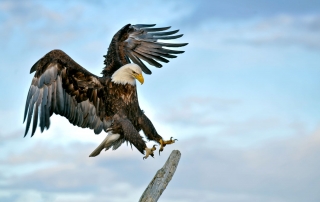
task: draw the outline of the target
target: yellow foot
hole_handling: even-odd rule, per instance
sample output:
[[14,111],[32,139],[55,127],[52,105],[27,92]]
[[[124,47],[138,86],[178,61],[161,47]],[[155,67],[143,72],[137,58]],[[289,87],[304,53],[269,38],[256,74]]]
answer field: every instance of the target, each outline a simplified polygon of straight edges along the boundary
[[154,144],[152,148],[146,148],[148,147],[145,148],[146,154],[143,158],[143,159],[147,159],[149,155],[152,157],[154,157],[154,153],[152,153],[156,150],[156,146],[155,148],[156,144],[155,146]]
[[160,139],[159,144],[160,142],[159,156],[160,154],[160,152],[162,152],[164,147],[168,144],[172,144],[176,142],[174,141],[179,141],[177,139],[173,139],[173,137],[171,137],[170,140],[164,141],[166,140]]

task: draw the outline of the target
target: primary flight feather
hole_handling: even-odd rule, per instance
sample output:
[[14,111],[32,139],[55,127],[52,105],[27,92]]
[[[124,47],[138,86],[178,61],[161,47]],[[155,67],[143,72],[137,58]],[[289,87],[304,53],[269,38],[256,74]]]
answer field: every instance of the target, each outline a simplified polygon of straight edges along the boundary
[[93,129],[97,135],[103,131],[108,132],[108,134],[104,141],[89,155],[96,156],[104,149],[108,150],[110,148],[117,149],[122,143],[126,141],[134,145],[143,155],[146,150],[146,159],[150,154],[153,158],[153,153],[155,146],[148,148],[139,133],[142,129],[148,140],[152,140],[160,144],[159,155],[165,145],[175,143],[172,139],[166,141],[162,139],[149,119],[140,108],[136,88],[136,79],[142,84],[144,80],[142,73],[151,74],[151,72],[142,60],[158,68],[162,67],[161,62],[169,62],[168,58],[175,58],[177,54],[183,53],[184,51],[169,49],[165,47],[181,47],[187,45],[187,43],[165,43],[157,41],[180,38],[183,35],[175,35],[179,30],[167,31],[170,27],[154,28],[155,24],[140,24],[134,25],[128,24],[118,31],[113,37],[104,61],[105,67],[102,72],[103,77],[99,77],[91,73],[74,61],[74,60],[61,50],[52,50],[34,64],[29,73],[35,72],[29,91],[26,102],[24,117],[26,124],[25,137],[31,127],[31,137],[35,133],[38,123],[41,130],[48,129],[50,125],[50,118],[53,113],[66,117],[72,124],[80,127]]

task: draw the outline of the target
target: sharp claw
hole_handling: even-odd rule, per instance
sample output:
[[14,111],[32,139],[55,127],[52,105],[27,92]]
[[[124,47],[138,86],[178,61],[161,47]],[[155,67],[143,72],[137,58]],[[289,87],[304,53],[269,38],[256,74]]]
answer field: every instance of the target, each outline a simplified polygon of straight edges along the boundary
[[178,141],[178,139],[173,139],[173,137],[171,137],[170,140],[164,141],[166,140],[160,139],[159,141],[160,145],[159,154],[160,156],[160,152],[162,152],[164,147],[168,144],[172,144],[176,142],[174,141]]
[[152,148],[146,148],[148,147],[145,148],[146,154],[143,158],[143,160],[148,158],[149,155],[154,158],[154,153],[153,153],[156,149],[155,145],[154,144]]
[[161,145],[160,149],[159,150],[159,155],[160,157],[160,153],[163,151],[163,147],[166,145]]

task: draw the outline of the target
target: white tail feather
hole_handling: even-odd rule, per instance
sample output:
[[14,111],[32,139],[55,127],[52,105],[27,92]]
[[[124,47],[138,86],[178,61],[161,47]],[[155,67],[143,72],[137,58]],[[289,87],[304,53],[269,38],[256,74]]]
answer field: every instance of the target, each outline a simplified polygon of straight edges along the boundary
[[91,153],[89,157],[94,157],[100,154],[101,151],[105,148],[107,150],[112,146],[114,142],[120,138],[120,135],[118,134],[113,134],[110,132],[109,132],[105,139],[101,142],[99,146]]

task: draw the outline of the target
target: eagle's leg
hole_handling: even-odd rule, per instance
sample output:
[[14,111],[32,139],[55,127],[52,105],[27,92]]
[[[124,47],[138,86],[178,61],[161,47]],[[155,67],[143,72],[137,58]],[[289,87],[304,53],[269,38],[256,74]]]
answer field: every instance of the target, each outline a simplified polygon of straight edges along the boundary
[[155,128],[152,123],[145,114],[142,114],[139,118],[139,124],[140,128],[141,128],[146,136],[147,136],[148,140],[152,140],[160,144],[159,154],[160,156],[160,152],[162,152],[164,147],[168,144],[173,144],[178,139],[172,139],[172,137],[171,136],[170,140],[163,140],[163,139],[157,132]]
[[113,121],[111,125],[107,130],[112,131],[110,132],[122,135],[123,135],[124,140],[131,143],[132,144],[143,154],[144,154],[146,150],[146,157],[145,155],[144,159],[148,157],[149,155],[153,156],[153,151],[155,150],[155,146],[154,148],[147,148],[147,146],[145,142],[142,138],[139,133],[131,122],[130,120],[125,117],[122,117],[117,114],[113,116]]
[[152,148],[146,148],[148,147],[145,148],[146,154],[143,158],[143,159],[147,159],[149,155],[154,158],[154,153],[152,153],[156,150],[156,146],[155,148],[156,144],[155,146],[154,144]]

